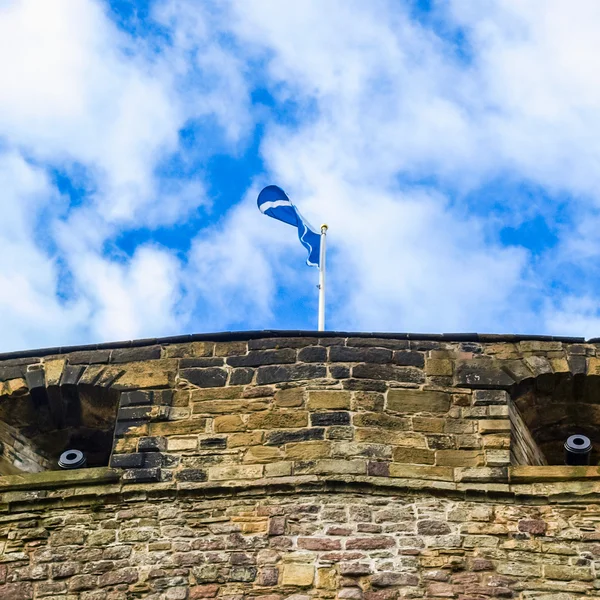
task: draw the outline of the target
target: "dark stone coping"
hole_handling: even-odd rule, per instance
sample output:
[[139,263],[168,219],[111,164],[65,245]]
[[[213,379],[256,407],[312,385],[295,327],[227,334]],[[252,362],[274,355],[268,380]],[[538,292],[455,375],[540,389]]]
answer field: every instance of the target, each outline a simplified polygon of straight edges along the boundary
[[[95,344],[47,348],[0,353],[0,361],[20,358],[41,357],[51,355],[67,354],[78,351],[88,351],[149,346],[158,344],[162,345],[188,343],[198,341],[224,342],[233,341],[245,341],[266,338],[284,338],[303,337],[326,338],[346,337],[451,342],[474,342],[489,343],[531,341],[558,341],[568,343],[586,343],[585,337],[573,337],[542,335],[504,334],[452,333],[435,334],[421,333],[359,332],[299,330],[259,330],[257,331],[239,331],[191,334]],[[600,338],[591,338],[588,343],[600,343]]]

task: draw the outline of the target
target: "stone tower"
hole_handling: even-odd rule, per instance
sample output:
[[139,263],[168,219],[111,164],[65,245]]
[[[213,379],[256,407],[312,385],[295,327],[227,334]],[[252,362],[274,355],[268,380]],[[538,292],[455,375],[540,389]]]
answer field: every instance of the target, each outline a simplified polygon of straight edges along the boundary
[[[14,353],[0,356],[0,599],[126,600],[137,599],[309,600],[313,598],[359,600],[431,599],[484,600],[501,598],[553,600],[600,597],[600,468],[563,466],[563,444],[568,434],[583,433],[593,440],[592,465],[600,459],[600,344],[575,338],[466,335],[361,334],[300,332],[252,332],[193,336]],[[58,471],[58,456],[69,447],[84,451],[88,467]]]

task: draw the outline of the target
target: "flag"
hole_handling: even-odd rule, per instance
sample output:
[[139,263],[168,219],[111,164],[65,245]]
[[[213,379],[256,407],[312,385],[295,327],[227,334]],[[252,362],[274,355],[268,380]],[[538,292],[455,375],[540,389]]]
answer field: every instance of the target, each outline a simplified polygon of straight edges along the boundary
[[297,228],[300,241],[309,253],[307,260],[309,266],[320,267],[320,253],[321,237],[302,216],[283,190],[275,185],[271,185],[264,188],[260,193],[257,201],[258,207],[262,213],[291,225]]

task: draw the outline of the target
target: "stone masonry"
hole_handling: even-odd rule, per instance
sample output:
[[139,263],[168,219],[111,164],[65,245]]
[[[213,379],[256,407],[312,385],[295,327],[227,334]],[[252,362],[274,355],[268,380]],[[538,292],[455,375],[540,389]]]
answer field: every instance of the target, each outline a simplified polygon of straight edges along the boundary
[[[444,598],[463,600],[600,598],[600,468],[560,466],[563,436],[577,431],[591,436],[597,464],[600,434],[600,343],[573,338],[459,335],[436,336],[253,332],[196,336],[16,353],[0,357],[0,600],[59,598],[66,600],[186,599],[266,600]],[[77,442],[90,448],[100,466],[70,471],[55,470],[58,453]]]

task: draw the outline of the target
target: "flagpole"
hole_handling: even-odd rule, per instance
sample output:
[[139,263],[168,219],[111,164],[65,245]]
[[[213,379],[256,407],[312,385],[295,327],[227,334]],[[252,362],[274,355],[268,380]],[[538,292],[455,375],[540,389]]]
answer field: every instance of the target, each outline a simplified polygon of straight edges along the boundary
[[325,276],[326,264],[326,233],[328,229],[328,225],[324,224],[321,227],[320,261],[319,259],[319,295],[318,318],[318,331],[324,331],[325,327],[325,288],[326,280]]

